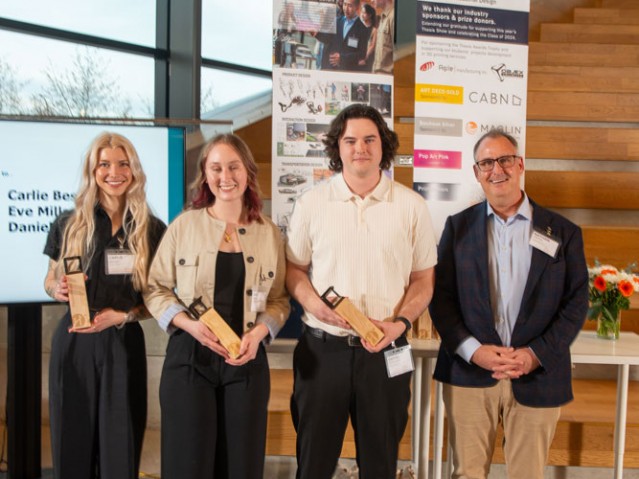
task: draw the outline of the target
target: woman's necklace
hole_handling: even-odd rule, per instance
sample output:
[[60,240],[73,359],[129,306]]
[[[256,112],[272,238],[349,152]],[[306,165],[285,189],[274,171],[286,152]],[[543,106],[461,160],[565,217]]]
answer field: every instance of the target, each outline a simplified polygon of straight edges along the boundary
[[[224,241],[227,243],[231,243],[232,241],[232,236],[234,232],[234,228],[231,228],[230,232],[225,228],[223,236]],[[212,217],[219,220],[219,219],[215,214],[212,207],[209,210]]]

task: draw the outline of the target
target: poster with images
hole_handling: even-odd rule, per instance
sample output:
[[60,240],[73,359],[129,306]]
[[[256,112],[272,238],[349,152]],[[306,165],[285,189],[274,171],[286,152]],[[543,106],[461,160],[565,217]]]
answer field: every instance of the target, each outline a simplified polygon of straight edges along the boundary
[[334,117],[347,106],[358,102],[376,107],[392,127],[393,115],[393,64],[392,51],[394,28],[394,5],[392,0],[347,0],[343,2],[314,0],[274,0],[273,21],[272,206],[272,219],[285,232],[296,198],[315,185],[330,178],[333,173],[329,170],[323,141]]
[[440,235],[447,217],[484,199],[483,194],[473,172],[473,148],[477,140],[490,129],[498,128],[512,135],[518,141],[521,154],[525,153],[525,140],[527,85],[529,0],[451,0],[445,3],[417,0],[417,33],[416,42],[414,167],[413,188],[428,201],[436,231]]

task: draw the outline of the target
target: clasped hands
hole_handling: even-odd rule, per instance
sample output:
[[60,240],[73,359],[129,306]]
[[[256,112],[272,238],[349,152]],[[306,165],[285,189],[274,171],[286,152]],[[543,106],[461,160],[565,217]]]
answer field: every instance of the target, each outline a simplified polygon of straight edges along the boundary
[[492,377],[499,380],[504,379],[515,379],[531,372],[541,365],[531,349],[527,347],[517,348],[492,345],[482,345],[476,350],[471,359],[472,363],[492,372]]

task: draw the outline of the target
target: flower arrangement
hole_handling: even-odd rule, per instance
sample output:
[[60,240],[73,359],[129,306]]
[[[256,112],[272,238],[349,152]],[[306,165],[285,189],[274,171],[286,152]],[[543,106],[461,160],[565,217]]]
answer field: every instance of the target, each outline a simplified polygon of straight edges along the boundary
[[595,259],[595,266],[588,268],[589,278],[589,295],[590,305],[588,311],[587,318],[591,320],[597,320],[597,336],[612,339],[618,339],[620,327],[620,311],[630,309],[630,297],[634,293],[639,291],[639,275],[632,273],[636,266],[635,262],[622,271],[613,266],[601,264]]

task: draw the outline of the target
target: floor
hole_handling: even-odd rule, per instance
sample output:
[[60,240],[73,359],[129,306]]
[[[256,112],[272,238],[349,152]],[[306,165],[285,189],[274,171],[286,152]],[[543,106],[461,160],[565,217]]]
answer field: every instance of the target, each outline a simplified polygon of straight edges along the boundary
[[[603,479],[612,478],[612,470],[603,468],[567,467],[548,467],[546,472],[545,479]],[[295,458],[284,456],[267,456],[266,461],[264,479],[295,479]],[[356,467],[353,460],[342,460],[333,479],[357,479]],[[401,462],[397,479],[415,479],[414,471],[411,464]],[[487,479],[507,479],[504,465],[493,465]],[[623,479],[639,479],[639,469],[625,469]],[[52,471],[44,469],[41,479],[53,479]],[[139,479],[160,479],[160,475],[151,475],[141,474]],[[7,473],[0,473],[0,479],[7,479]]]
[[[142,469],[146,474],[141,474],[139,478],[152,479],[160,479],[159,446],[159,404],[157,400],[157,392],[164,348],[160,340],[154,340],[154,331],[150,327],[151,331],[145,331],[147,338],[147,352],[149,359],[149,414],[142,461]],[[612,469],[568,467],[548,467],[545,479],[605,479],[612,478]],[[264,479],[293,479],[295,475],[295,458],[288,456],[267,456]],[[48,352],[46,345],[50,344],[50,336],[56,321],[52,320],[43,322],[43,420],[49,417],[46,408],[46,395]],[[0,393],[6,389],[6,373],[3,374],[3,360],[6,356],[6,343],[4,321],[2,308],[0,308]],[[341,460],[339,468],[334,479],[357,479],[353,460]],[[49,468],[51,463],[50,458],[49,432],[45,425],[43,429],[42,460],[43,467]],[[272,367],[291,368],[289,357],[280,358],[268,356]],[[489,479],[506,479],[505,469],[503,465],[493,465]],[[402,474],[397,479],[414,479],[414,472],[408,463],[401,463]],[[623,475],[624,479],[639,479],[639,469],[626,469]],[[608,378],[609,368],[600,372],[594,371],[590,368],[586,377],[597,377]],[[44,469],[42,479],[53,478],[50,469]],[[634,368],[632,379],[639,380],[639,368]],[[4,469],[0,463],[0,479],[7,479],[7,474],[2,472]],[[0,394],[0,410],[4,409],[4,402]]]

